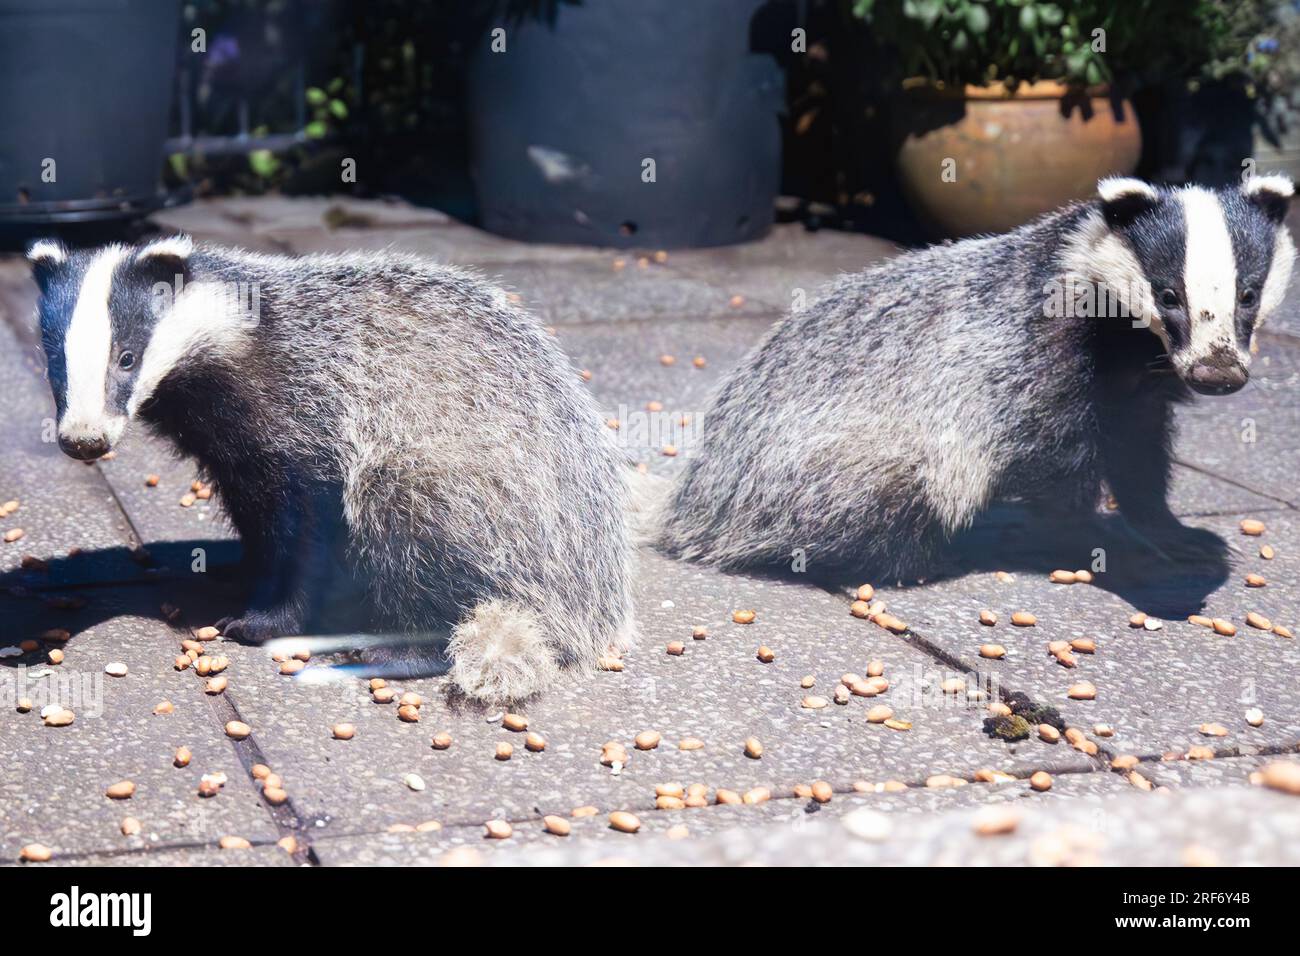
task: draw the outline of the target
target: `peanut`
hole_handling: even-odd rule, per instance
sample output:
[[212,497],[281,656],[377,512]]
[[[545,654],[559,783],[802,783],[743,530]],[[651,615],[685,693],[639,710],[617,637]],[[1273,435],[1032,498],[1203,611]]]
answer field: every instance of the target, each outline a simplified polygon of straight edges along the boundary
[[634,737],[634,745],[636,749],[646,751],[656,749],[659,745],[662,738],[661,734],[655,731],[645,731]]
[[1072,685],[1068,691],[1068,695],[1071,699],[1080,700],[1095,700],[1097,692],[1095,686],[1090,683],[1085,681]]
[[111,785],[106,789],[105,794],[108,798],[116,800],[122,800],[131,798],[134,794],[137,786],[131,780],[123,780]]
[[192,751],[186,746],[179,746],[175,752],[173,759],[174,766],[182,768],[188,766],[192,759]]
[[1023,627],[1035,626],[1037,622],[1035,615],[1025,611],[1015,611],[1011,617],[1011,621],[1014,626]]
[[867,712],[866,718],[869,723],[882,723],[894,716],[892,708],[886,705],[877,705],[870,708]]
[[570,822],[562,817],[552,815],[548,815],[543,818],[544,829],[551,834],[559,836],[568,836],[571,832],[571,826]]
[[228,721],[224,728],[226,735],[234,739],[239,740],[247,738],[251,733],[251,727],[242,721]]
[[980,656],[989,659],[1001,659],[1005,657],[1007,652],[1004,646],[997,644],[982,644],[979,649]]
[[504,820],[498,819],[488,821],[485,825],[485,837],[492,839],[507,839],[512,835],[513,831],[511,824]]
[[1242,533],[1248,536],[1258,536],[1263,534],[1266,529],[1264,522],[1255,519],[1243,519],[1239,526]]
[[531,752],[541,752],[545,750],[546,746],[546,741],[543,736],[535,732],[529,732],[525,739],[525,748]]
[[528,730],[528,719],[524,716],[513,713],[507,713],[502,720],[502,726],[506,729],[515,732],[521,732]]
[[744,742],[744,754],[752,759],[760,759],[763,755],[764,750],[761,742],[757,738],[751,737]]
[[641,828],[641,821],[634,815],[628,812],[622,811],[615,811],[609,815],[609,824],[611,828],[624,833],[635,833]]
[[1051,776],[1044,771],[1038,771],[1030,776],[1030,785],[1035,791],[1043,792],[1051,789],[1053,781]]
[[734,622],[738,624],[750,624],[756,619],[756,612],[753,610],[734,610],[732,617]]
[[47,862],[52,858],[53,854],[51,850],[45,845],[38,843],[34,843],[23,846],[20,852],[20,858],[26,862]]
[[987,626],[992,626],[996,625],[998,618],[996,613],[987,609],[979,611],[978,619],[981,624]]
[[450,734],[445,732],[441,732],[433,736],[431,743],[432,748],[436,750],[446,750],[451,747],[453,740]]
[[496,745],[495,752],[495,759],[502,761],[508,761],[513,756],[513,746],[505,742],[501,742]]
[[354,738],[356,731],[355,725],[346,722],[342,722],[334,725],[331,730],[334,739],[343,740],[350,740]]

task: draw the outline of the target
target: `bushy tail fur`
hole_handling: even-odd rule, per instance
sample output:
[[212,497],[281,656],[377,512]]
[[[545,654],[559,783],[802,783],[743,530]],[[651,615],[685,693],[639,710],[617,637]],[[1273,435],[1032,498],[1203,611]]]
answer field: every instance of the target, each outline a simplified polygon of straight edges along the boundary
[[457,686],[468,696],[484,701],[499,702],[522,699],[546,689],[559,675],[559,666],[553,649],[548,646],[545,633],[535,614],[515,604],[493,599],[482,602],[453,629],[448,649],[452,661],[450,675]]
[[665,508],[673,485],[672,479],[642,472],[629,467],[625,476],[626,490],[625,519],[630,540],[635,546],[652,545],[658,540]]

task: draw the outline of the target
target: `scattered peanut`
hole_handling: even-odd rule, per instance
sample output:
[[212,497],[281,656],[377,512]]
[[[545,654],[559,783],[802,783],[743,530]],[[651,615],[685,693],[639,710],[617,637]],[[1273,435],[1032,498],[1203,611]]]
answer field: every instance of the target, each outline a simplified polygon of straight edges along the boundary
[[628,812],[622,811],[615,811],[609,815],[609,823],[610,827],[618,831],[628,833],[635,833],[641,828],[641,821],[634,815]]

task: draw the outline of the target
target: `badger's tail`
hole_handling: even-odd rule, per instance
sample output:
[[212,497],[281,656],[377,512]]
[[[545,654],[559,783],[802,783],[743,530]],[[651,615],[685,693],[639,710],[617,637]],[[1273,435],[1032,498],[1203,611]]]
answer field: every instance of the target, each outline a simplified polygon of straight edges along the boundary
[[544,629],[533,612],[506,601],[492,599],[481,602],[453,630],[447,647],[451,660],[450,677],[466,695],[483,701],[498,702],[523,699],[543,690],[553,683],[560,672],[554,649],[548,645]]
[[653,544],[657,538],[661,527],[662,519],[672,486],[672,479],[627,468],[625,477],[627,491],[625,513],[629,537],[633,544],[639,546]]

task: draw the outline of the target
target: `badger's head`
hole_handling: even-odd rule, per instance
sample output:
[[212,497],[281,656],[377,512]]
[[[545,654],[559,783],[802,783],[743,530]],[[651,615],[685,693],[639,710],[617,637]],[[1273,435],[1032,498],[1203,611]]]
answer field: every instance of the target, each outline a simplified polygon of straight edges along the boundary
[[1296,252],[1284,220],[1295,186],[1284,176],[1262,175],[1252,177],[1239,187],[1217,190],[1196,187],[1161,189],[1136,179],[1112,178],[1099,182],[1100,215],[1090,265],[1106,274],[1094,277],[1121,288],[1121,298],[1130,314],[1146,322],[1163,343],[1174,371],[1194,391],[1215,395],[1232,393],[1248,382],[1253,332],[1282,302]]
[[[29,246],[28,255],[40,293],[38,312],[49,377],[56,403],[59,445],[66,454],[83,461],[98,458],[113,448],[131,418],[194,344],[195,310],[184,308],[192,244],[182,235],[132,247],[114,244],[86,251],[69,251],[58,241],[40,240]],[[180,290],[179,296],[163,291]]]

